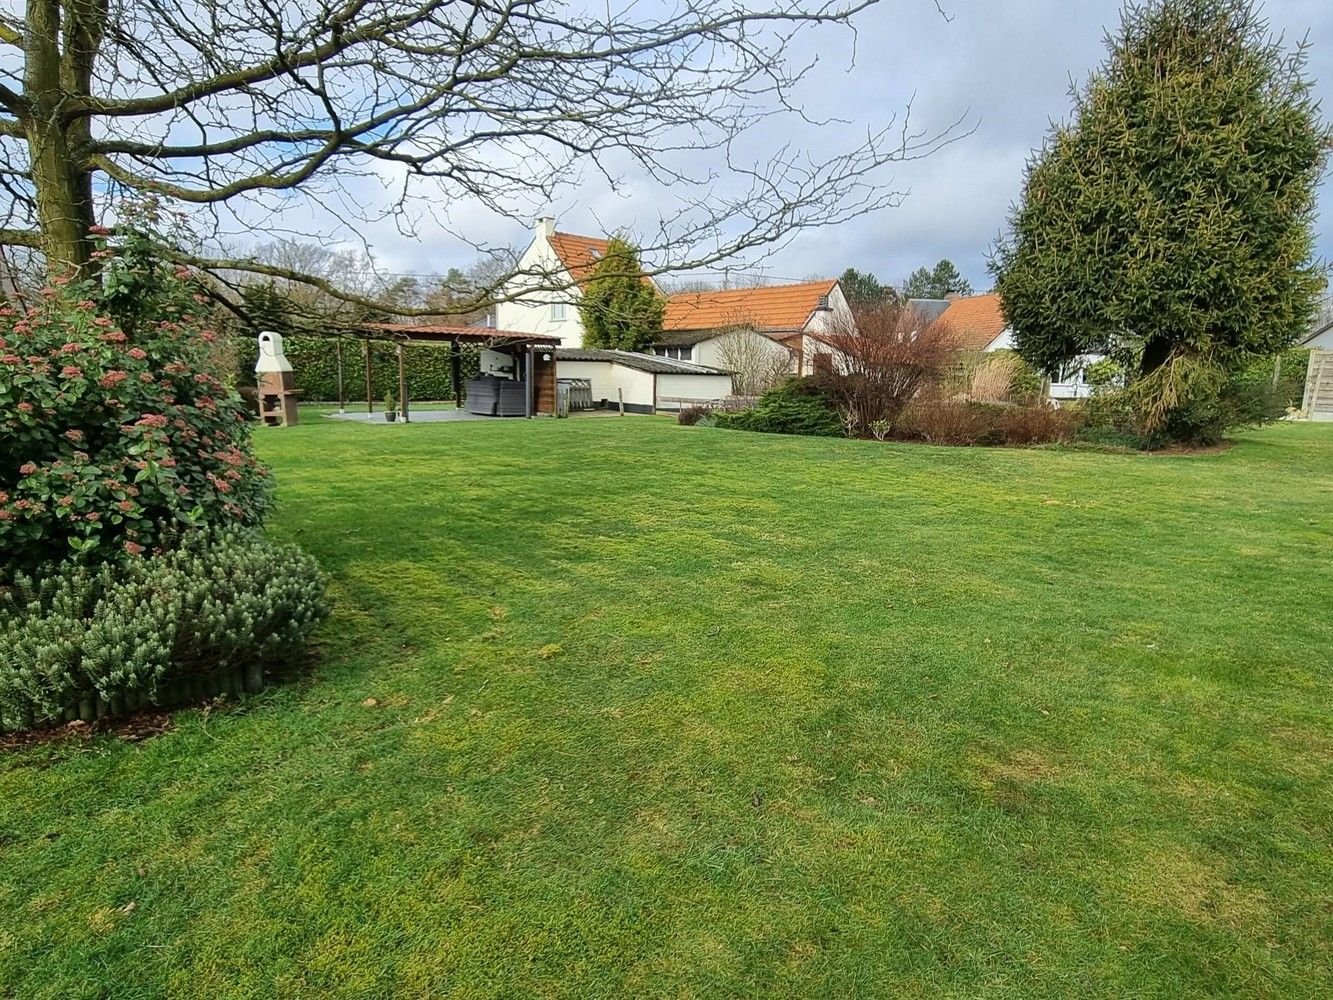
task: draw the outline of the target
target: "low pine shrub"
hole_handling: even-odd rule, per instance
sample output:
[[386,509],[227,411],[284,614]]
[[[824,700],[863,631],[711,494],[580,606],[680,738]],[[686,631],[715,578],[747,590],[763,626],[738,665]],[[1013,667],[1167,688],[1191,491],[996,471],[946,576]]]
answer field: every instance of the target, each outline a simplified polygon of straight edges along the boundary
[[843,436],[845,432],[843,422],[836,407],[820,388],[808,379],[792,378],[782,385],[764,393],[753,407],[737,411],[720,410],[713,413],[716,426],[724,428],[782,434],[817,436]]
[[0,589],[0,729],[20,729],[52,721],[90,695],[144,705],[156,703],[163,685],[234,666],[274,666],[301,650],[313,629],[328,615],[323,576],[313,558],[294,546],[274,544],[256,530],[232,528],[189,533],[178,548],[160,555],[93,566],[71,560],[46,568],[40,577],[19,574],[11,585]]

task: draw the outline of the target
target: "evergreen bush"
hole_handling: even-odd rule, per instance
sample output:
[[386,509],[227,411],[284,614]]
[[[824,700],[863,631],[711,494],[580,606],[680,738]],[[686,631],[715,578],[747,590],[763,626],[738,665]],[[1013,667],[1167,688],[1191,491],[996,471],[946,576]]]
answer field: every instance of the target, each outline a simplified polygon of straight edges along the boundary
[[736,411],[718,410],[713,415],[716,427],[771,433],[818,436],[843,436],[845,432],[842,420],[834,403],[811,379],[792,378],[782,385],[765,392],[753,407]]
[[256,529],[228,528],[193,532],[175,549],[153,557],[91,566],[71,559],[45,569],[40,577],[19,574],[11,585],[0,589],[0,729],[20,729],[58,719],[82,699],[96,694],[111,703],[154,704],[165,685],[231,666],[277,665],[297,652],[328,613],[322,574],[313,558],[294,546],[270,543]]

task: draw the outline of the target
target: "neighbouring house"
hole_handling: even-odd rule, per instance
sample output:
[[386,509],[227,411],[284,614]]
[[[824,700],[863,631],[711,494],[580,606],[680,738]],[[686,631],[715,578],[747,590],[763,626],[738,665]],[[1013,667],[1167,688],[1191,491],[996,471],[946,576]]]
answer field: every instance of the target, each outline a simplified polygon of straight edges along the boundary
[[835,348],[825,337],[845,335],[855,327],[852,312],[837,279],[813,282],[716,291],[679,293],[669,297],[663,323],[663,335],[651,350],[660,356],[728,369],[747,380],[780,371],[786,374],[811,374],[824,368],[832,358]]
[[1312,327],[1310,332],[1297,346],[1303,348],[1313,350],[1333,351],[1333,320],[1326,315]]
[[[660,357],[723,370],[751,369],[810,374],[826,363],[833,350],[819,335],[843,333],[853,328],[851,311],[837,279],[823,281],[711,292],[688,292],[667,296],[663,335],[649,350]],[[533,238],[520,259],[517,273],[506,290],[510,299],[496,305],[495,325],[500,328],[560,338],[561,348],[582,348],[584,331],[578,308],[582,290],[607,248],[608,240],[560,232],[551,216],[536,221]],[[739,371],[741,381],[749,380],[749,371]]]
[[[1012,329],[1004,317],[1000,296],[994,293],[949,299],[946,307],[935,315],[940,321],[949,325],[965,350],[984,352],[1014,349],[1015,343]],[[1085,369],[1105,356],[1097,353],[1088,353],[1072,360],[1050,378],[1049,395],[1053,400],[1085,399],[1093,393],[1085,378]],[[939,300],[911,300],[911,305],[922,301],[926,308],[922,315],[934,314]]]
[[622,405],[627,412],[637,413],[674,412],[686,406],[720,402],[732,394],[732,377],[730,372],[716,368],[643,353],[614,350],[579,348],[561,348],[556,352],[561,380],[580,379],[590,382],[592,404],[598,408],[617,409]]

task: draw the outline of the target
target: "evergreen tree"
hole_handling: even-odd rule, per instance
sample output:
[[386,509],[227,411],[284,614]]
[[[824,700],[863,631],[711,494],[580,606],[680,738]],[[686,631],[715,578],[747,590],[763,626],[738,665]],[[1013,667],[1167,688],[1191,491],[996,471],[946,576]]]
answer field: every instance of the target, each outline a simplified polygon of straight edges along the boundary
[[661,335],[665,301],[642,271],[637,249],[621,238],[615,237],[609,241],[606,253],[598,262],[588,280],[578,306],[584,329],[583,343],[585,347],[642,351]]
[[1148,424],[1163,425],[1170,410],[1219,386],[1227,371],[1291,345],[1313,314],[1323,279],[1313,257],[1316,190],[1331,140],[1305,73],[1305,50],[1285,51],[1249,0],[1152,0],[1127,4],[1118,34],[1108,35],[1109,57],[1075,96],[1070,123],[1056,127],[1027,170],[1025,190],[991,264],[1022,357],[1046,372],[1083,353],[1117,346],[1138,357],[1139,399]]
[[893,288],[879,282],[872,272],[860,272],[849,266],[840,277],[839,281],[843,292],[852,307],[872,307],[896,300],[897,294]]
[[949,259],[943,259],[937,263],[933,270],[924,266],[919,268],[910,274],[903,284],[902,293],[905,298],[924,298],[943,299],[952,294],[968,296],[974,293],[972,287]]

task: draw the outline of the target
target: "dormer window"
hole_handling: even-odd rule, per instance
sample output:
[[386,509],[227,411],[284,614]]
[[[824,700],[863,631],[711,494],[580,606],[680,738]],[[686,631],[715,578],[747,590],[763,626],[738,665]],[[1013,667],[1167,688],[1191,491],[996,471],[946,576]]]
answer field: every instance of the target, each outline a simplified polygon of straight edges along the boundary
[[566,320],[567,316],[567,304],[562,302],[558,302],[551,305],[551,320],[554,322],[562,322]]

